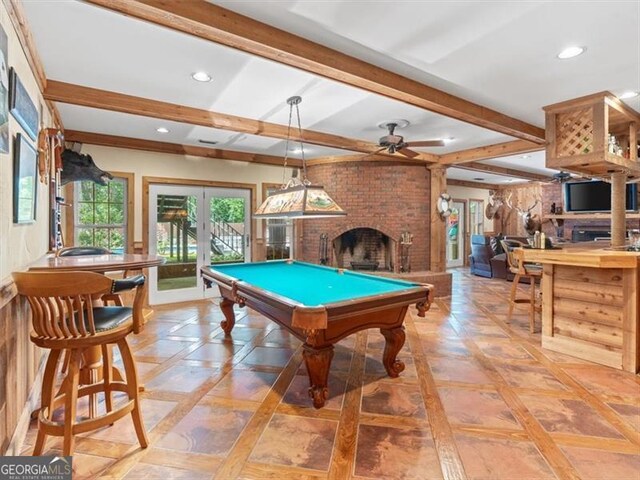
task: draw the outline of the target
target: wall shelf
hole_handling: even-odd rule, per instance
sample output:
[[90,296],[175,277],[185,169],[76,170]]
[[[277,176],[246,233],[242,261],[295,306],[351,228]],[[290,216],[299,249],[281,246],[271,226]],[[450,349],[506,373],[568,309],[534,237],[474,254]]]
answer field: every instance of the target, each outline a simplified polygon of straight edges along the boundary
[[[545,215],[544,219],[553,219],[576,220],[611,220],[611,213],[566,213],[564,214]],[[640,219],[640,213],[626,213],[626,219]]]

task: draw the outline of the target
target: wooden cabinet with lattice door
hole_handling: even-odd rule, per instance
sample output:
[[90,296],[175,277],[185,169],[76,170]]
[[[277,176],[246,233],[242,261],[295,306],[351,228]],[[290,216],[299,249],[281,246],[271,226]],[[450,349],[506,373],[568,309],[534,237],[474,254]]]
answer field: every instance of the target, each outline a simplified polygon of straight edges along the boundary
[[614,172],[624,172],[630,177],[640,177],[640,163],[638,159],[638,135],[640,128],[640,115],[608,91],[595,94],[544,107],[546,115],[546,167],[598,177],[605,177]]

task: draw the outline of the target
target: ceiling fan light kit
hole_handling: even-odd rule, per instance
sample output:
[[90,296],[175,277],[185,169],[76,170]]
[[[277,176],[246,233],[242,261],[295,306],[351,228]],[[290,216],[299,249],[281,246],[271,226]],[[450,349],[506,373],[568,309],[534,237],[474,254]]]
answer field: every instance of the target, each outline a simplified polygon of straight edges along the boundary
[[[307,177],[306,159],[305,159],[299,110],[298,106],[303,99],[298,96],[293,96],[286,100],[289,107],[289,118],[284,159],[283,182],[280,191],[266,198],[254,214],[255,218],[269,219],[288,218],[321,218],[346,216],[346,212],[328,195],[322,186],[312,184]],[[289,144],[291,136],[291,130],[294,106],[295,108],[298,128],[299,148],[302,159],[302,177],[298,178],[295,170],[289,180],[285,183],[288,156],[290,151]]]

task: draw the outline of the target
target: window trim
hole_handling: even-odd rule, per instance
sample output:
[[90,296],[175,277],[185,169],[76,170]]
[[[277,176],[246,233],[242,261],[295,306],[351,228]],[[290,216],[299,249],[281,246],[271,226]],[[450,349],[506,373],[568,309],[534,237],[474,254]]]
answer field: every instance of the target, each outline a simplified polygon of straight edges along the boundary
[[[114,178],[126,180],[126,224],[125,222],[126,240],[125,253],[134,253],[134,231],[135,219],[134,214],[135,174],[130,172],[122,172],[110,171]],[[72,205],[64,209],[64,236],[63,240],[65,246],[75,245],[75,236],[76,232],[75,217],[75,181],[66,185],[65,190],[65,203]],[[110,225],[104,225],[106,229]]]

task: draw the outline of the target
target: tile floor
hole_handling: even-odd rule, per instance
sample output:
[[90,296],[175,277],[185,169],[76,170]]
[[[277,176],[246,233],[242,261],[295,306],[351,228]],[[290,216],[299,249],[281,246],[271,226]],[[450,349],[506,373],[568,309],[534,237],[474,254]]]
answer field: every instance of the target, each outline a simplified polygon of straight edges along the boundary
[[[529,335],[527,313],[521,310],[510,324],[505,323],[509,283],[470,276],[465,269],[455,270],[453,298],[437,300],[424,320],[411,311],[406,320],[407,342],[401,354],[408,368],[397,379],[387,378],[380,361],[384,340],[376,330],[364,331],[337,344],[330,380],[331,397],[324,409],[314,410],[306,393],[307,383],[299,341],[253,311],[238,310],[238,322],[230,338],[225,338],[217,323],[223,318],[215,302],[158,308],[145,332],[131,340],[146,390],[143,394],[143,412],[151,447],[140,450],[129,418],[78,439],[74,460],[75,478],[152,479],[268,478],[287,479],[522,479],[640,480],[640,382],[637,376],[540,349],[539,334]],[[28,454],[35,438],[35,423],[26,438],[24,454]],[[47,453],[55,454],[61,442],[50,438]]]

